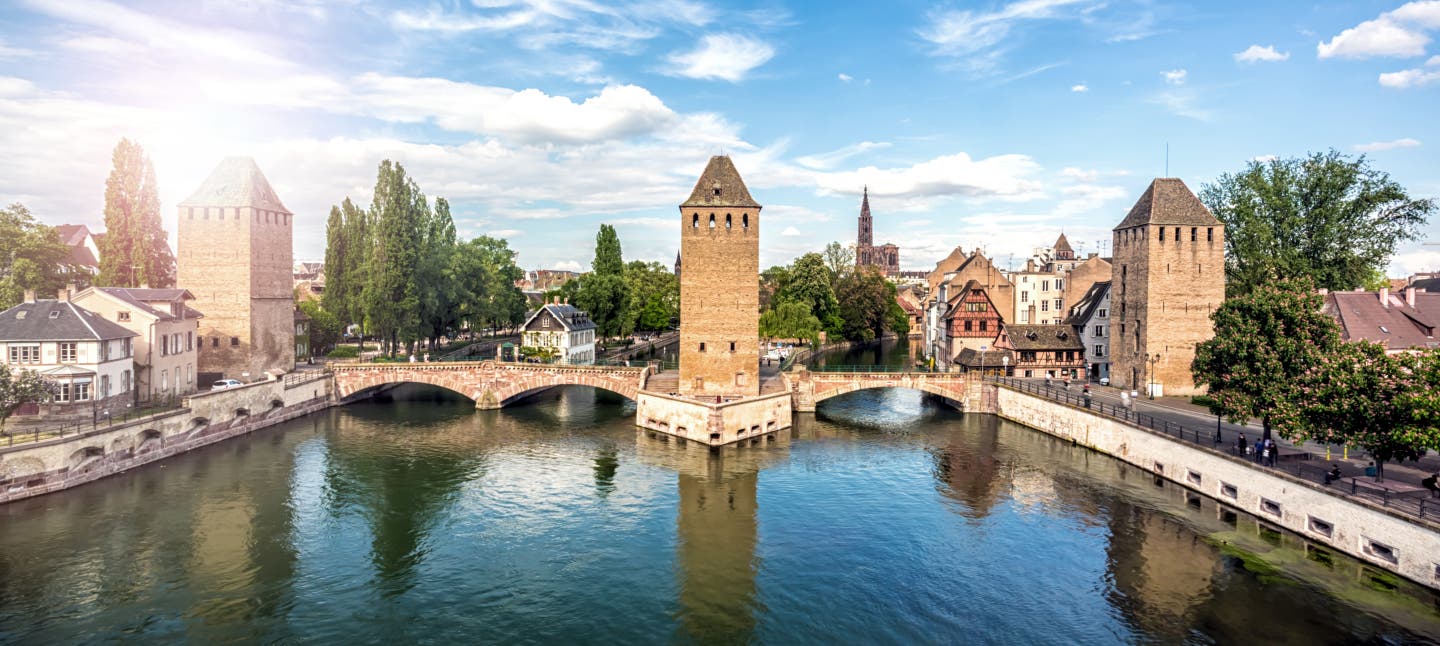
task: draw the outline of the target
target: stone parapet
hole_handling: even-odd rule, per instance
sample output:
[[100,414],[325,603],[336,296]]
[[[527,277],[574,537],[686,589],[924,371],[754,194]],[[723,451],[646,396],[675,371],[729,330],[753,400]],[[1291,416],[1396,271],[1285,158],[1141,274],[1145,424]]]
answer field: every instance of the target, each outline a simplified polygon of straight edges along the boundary
[[633,400],[637,399],[642,377],[651,369],[647,367],[630,367],[536,364],[480,361],[475,362],[405,363],[332,363],[327,367],[334,374],[337,399],[345,399],[369,389],[390,384],[411,383],[424,383],[447,389],[473,400],[479,409],[495,409],[531,393],[548,388],[567,385],[589,386],[612,392]]

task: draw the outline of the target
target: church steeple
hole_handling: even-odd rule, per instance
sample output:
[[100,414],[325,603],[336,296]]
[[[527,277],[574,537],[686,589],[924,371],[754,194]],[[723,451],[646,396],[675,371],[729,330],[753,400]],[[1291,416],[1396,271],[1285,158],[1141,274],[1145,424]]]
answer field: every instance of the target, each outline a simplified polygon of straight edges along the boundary
[[859,225],[858,238],[857,242],[859,247],[867,247],[873,245],[873,228],[869,202],[868,201],[868,185],[863,188],[863,193],[861,209],[859,219]]

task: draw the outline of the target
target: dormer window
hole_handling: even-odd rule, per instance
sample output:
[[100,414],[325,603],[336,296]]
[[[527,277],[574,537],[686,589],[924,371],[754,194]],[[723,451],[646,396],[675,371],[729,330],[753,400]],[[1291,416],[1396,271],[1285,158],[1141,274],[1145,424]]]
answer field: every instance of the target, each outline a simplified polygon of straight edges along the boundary
[[1390,334],[1390,332],[1386,326],[1382,325],[1378,327],[1382,332],[1386,334]]
[[713,190],[713,197],[721,197],[721,186],[715,185],[712,190]]
[[49,319],[58,319],[60,315],[60,310],[52,310],[49,314]]

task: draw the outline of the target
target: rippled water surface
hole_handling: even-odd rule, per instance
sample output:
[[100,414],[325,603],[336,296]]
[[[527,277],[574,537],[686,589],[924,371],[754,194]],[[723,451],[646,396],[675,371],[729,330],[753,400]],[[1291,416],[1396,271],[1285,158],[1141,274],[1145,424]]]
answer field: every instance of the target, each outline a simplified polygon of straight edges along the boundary
[[476,412],[468,401],[434,390],[405,387],[390,401],[354,404],[66,492],[0,507],[0,642],[50,644],[85,642],[501,643],[1101,643],[1410,642],[1440,639],[1440,604],[1426,591],[1201,500],[1111,460],[989,416],[961,416],[908,391],[864,391],[828,402],[771,442],[711,452],[635,431],[632,403],[584,388],[565,388],[508,410]]

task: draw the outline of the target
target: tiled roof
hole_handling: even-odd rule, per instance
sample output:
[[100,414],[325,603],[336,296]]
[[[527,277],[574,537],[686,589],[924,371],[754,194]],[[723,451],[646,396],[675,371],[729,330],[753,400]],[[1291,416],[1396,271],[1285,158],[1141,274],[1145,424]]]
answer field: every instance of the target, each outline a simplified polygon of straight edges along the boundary
[[1104,300],[1106,294],[1111,286],[1111,281],[1096,281],[1071,310],[1064,323],[1071,326],[1085,325],[1093,316],[1095,311]]
[[0,341],[73,341],[117,339],[138,336],[135,332],[105,319],[99,315],[66,301],[40,300],[35,302],[19,304],[0,313]]
[[1416,292],[1414,296],[1414,307],[1410,307],[1403,293],[1387,292],[1388,308],[1383,305],[1377,292],[1337,292],[1326,295],[1324,310],[1340,322],[1345,338],[1352,341],[1363,339],[1385,344],[1389,350],[1440,348],[1440,340],[1435,336],[1440,325],[1440,293]]
[[1123,229],[1151,224],[1203,226],[1215,226],[1220,224],[1193,192],[1179,178],[1156,178],[1151,184],[1116,229]]
[[[130,305],[135,308],[161,320],[172,320],[176,318],[169,311],[155,308],[151,303],[164,302],[183,302],[195,299],[188,290],[177,288],[126,288],[100,287],[95,289]],[[184,310],[186,318],[202,318],[203,314],[184,304]]]
[[559,304],[549,303],[544,305],[529,316],[522,328],[528,328],[531,322],[543,311],[547,311],[569,331],[579,331],[595,329],[596,325],[589,317],[587,313],[569,304]]
[[729,156],[712,156],[689,197],[681,206],[681,208],[707,206],[725,206],[759,208],[759,204],[753,199]]
[[964,348],[955,359],[955,363],[971,368],[980,368],[983,360],[983,367],[989,368],[1007,365],[1013,365],[1017,363],[1012,351],[1005,349],[992,349],[982,352],[972,348]]
[[66,245],[73,246],[82,245],[85,237],[89,234],[88,227],[82,224],[78,225],[63,224],[54,226],[61,239]]
[[1066,237],[1062,231],[1054,246],[1054,251],[1059,252],[1063,251],[1070,252],[1074,252]]
[[228,157],[221,161],[199,188],[178,206],[239,207],[251,207],[264,210],[291,213],[282,203],[253,159],[249,157]]
[[1012,325],[1005,328],[1011,345],[1018,351],[1075,350],[1083,350],[1083,344],[1073,328],[1069,325]]

